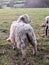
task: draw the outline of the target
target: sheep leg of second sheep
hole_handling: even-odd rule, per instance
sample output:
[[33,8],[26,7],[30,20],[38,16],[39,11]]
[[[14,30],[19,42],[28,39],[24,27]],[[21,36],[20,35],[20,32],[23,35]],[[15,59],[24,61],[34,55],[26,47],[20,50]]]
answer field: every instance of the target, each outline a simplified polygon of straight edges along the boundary
[[30,43],[33,47],[33,55],[36,55],[37,49],[37,43],[35,34],[33,29],[29,29],[31,30],[27,33],[27,37]]

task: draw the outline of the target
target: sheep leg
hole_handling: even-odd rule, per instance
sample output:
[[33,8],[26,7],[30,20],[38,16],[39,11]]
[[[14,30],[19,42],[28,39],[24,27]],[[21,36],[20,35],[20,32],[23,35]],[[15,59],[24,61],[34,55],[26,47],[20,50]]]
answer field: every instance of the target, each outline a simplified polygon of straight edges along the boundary
[[25,59],[26,57],[26,48],[25,44],[21,44],[21,46],[22,58]]
[[15,51],[16,48],[16,43],[12,43],[12,46]]
[[[37,43],[35,34],[33,30],[30,30],[27,35],[27,37],[30,43],[33,47],[33,54],[36,55],[37,49]],[[30,33],[30,31],[31,31],[31,32]]]
[[36,55],[37,51],[37,45],[35,43],[33,46],[33,55]]

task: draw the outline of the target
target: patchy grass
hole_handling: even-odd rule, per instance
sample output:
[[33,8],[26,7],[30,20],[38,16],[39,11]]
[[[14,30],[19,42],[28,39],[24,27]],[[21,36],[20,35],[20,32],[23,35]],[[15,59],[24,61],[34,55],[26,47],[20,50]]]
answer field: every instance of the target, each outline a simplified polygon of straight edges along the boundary
[[[49,15],[49,8],[36,8],[30,9],[32,8],[26,9],[28,8],[24,9],[26,8],[21,9],[17,8],[19,9],[0,9],[0,65],[17,65],[15,64],[20,65],[49,65],[49,39],[45,37],[42,37],[43,32],[44,33],[41,27],[39,26],[43,23],[45,23],[45,22],[44,18]],[[27,49],[27,56],[25,61],[22,60],[21,55],[21,51],[17,49],[17,50],[14,51],[12,48],[11,44],[8,42],[6,40],[9,34],[10,24],[11,26],[12,21],[13,21],[17,20],[20,15],[24,14],[27,13],[30,17],[31,21],[30,25],[31,24],[34,29],[37,39],[38,47],[38,51],[36,57],[34,57],[32,51],[32,47],[29,46]]]

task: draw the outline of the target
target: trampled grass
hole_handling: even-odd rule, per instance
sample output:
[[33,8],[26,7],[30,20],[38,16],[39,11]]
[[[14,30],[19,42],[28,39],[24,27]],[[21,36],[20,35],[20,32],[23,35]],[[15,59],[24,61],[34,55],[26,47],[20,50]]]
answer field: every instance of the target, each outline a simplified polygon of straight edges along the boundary
[[[36,65],[47,65],[48,64],[49,65],[49,60],[48,62],[49,58],[48,60],[49,56],[48,51],[49,53],[48,49],[49,50],[48,46],[49,44],[49,39],[45,37],[42,37],[42,34],[45,32],[42,31],[41,24],[44,23],[45,23],[45,17],[49,15],[49,8],[34,8],[30,9],[32,8],[27,9],[29,8],[25,8],[21,9],[19,8],[17,9],[0,9],[0,53],[5,52],[5,54],[3,55],[0,54],[0,65],[17,65],[15,64],[22,65],[23,63],[23,62],[21,58],[21,52],[19,51],[14,51],[12,48],[11,44],[6,41],[7,37],[8,37],[9,33],[10,26],[12,22],[13,21],[17,20],[20,15],[24,14],[28,14],[30,17],[31,21],[30,25],[31,24],[34,29],[36,36],[38,45],[39,44],[40,45],[39,50],[37,53],[37,56],[36,57],[32,56],[32,49],[31,51],[32,47],[30,50],[30,47],[27,48],[29,48],[27,52],[28,56],[27,54],[27,63],[24,65],[28,65],[26,64],[28,63],[32,64],[33,62],[33,65],[35,64]],[[43,46],[46,45],[45,47]]]

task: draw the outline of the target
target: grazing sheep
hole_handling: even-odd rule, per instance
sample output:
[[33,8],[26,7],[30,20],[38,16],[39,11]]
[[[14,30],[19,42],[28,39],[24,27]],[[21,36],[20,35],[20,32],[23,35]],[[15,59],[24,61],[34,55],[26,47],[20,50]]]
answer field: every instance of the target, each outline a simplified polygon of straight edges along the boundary
[[[35,55],[37,51],[37,43],[35,34],[33,29],[30,24],[28,24],[30,21],[29,16],[25,14],[21,16],[20,16],[17,21],[14,21],[11,25],[9,38],[7,40],[11,42],[13,46],[13,48],[17,48],[16,47],[20,49],[21,49],[23,59],[24,58],[26,57],[26,48],[29,43],[33,46],[33,54]],[[26,18],[25,19],[25,17],[26,17]]]

